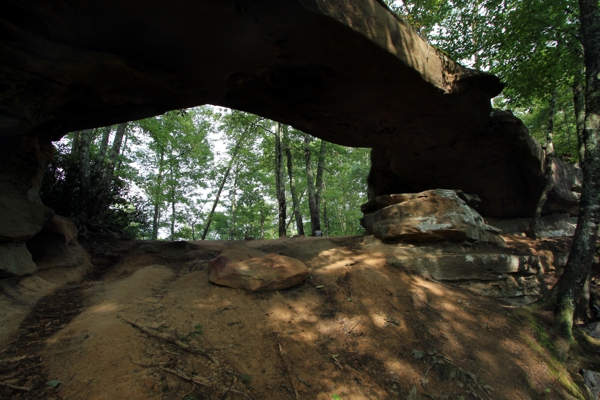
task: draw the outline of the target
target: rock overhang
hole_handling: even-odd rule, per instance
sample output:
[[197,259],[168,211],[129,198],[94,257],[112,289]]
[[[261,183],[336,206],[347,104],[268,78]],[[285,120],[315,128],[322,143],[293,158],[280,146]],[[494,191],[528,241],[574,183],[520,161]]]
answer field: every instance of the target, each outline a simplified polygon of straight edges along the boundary
[[543,185],[543,153],[535,141],[519,140],[522,125],[516,118],[494,117],[489,100],[502,90],[502,84],[496,76],[464,68],[418,36],[406,23],[392,14],[382,2],[374,0],[222,1],[178,0],[167,4],[157,0],[110,0],[99,2],[84,0],[9,0],[0,5],[0,59],[0,129],[3,135],[50,133],[55,140],[70,131],[106,125],[156,115],[168,110],[206,104],[214,104],[251,112],[291,125],[326,140],[343,145],[376,148],[389,161],[386,173],[395,183],[377,189],[387,193],[397,193],[397,185],[413,192],[435,188],[461,189],[482,197],[481,214],[499,217],[525,216],[532,210]]

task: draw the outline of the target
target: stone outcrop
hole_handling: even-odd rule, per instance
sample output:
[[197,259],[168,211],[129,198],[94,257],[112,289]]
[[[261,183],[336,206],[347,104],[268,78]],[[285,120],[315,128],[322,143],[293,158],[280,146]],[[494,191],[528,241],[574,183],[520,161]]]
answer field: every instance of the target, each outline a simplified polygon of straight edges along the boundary
[[[529,217],[543,186],[543,151],[511,113],[493,111],[489,100],[501,92],[503,85],[496,76],[462,67],[422,39],[379,0],[292,0],[283,2],[184,0],[176,4],[148,0],[141,6],[133,0],[70,3],[57,0],[7,0],[0,3],[0,153],[1,222],[10,221],[10,231],[0,232],[0,246],[9,249],[38,233],[51,216],[37,198],[40,174],[51,154],[50,139],[57,140],[70,131],[120,123],[160,114],[166,111],[205,104],[213,104],[251,112],[285,123],[328,141],[344,145],[374,148],[373,166],[369,180],[371,198],[383,194],[421,191],[436,188],[456,188],[481,197],[480,214],[495,217]],[[559,203],[565,196],[561,190],[557,196]]]
[[518,255],[491,253],[474,253],[472,254],[453,254],[410,256],[396,256],[388,259],[388,265],[405,270],[446,283],[458,285],[485,296],[512,299],[522,302],[531,301],[541,294],[543,267],[538,256],[534,255]]
[[361,207],[364,215],[360,222],[368,232],[383,240],[398,240],[412,242],[454,241],[488,242],[503,245],[503,239],[499,234],[499,230],[488,225],[478,213],[464,201],[469,199],[464,193],[451,190],[437,189],[419,193],[397,194],[377,197]]
[[[460,189],[465,192],[478,195],[482,201],[477,211],[485,217],[507,218],[532,217],[544,185],[545,153],[536,140],[530,136],[524,124],[510,112],[493,110],[487,125],[479,134],[449,137],[437,136],[428,140],[422,140],[420,136],[409,139],[404,150],[396,149],[392,146],[382,147],[374,144],[371,156],[371,168],[368,179],[369,199],[392,193],[414,193],[438,187]],[[555,159],[555,188],[550,192],[543,213],[558,211],[576,214],[579,195],[571,189],[579,185],[580,170]]]
[[44,226],[53,216],[53,211],[41,203],[38,193],[44,168],[52,155],[53,148],[48,135],[23,135],[3,136],[0,131],[0,199],[0,278],[9,276],[29,274],[36,271],[36,266],[26,247],[26,242],[40,232]]
[[305,264],[296,259],[272,253],[266,253],[243,246],[229,246],[216,258],[209,262],[209,281],[219,285],[256,292],[279,290],[288,288],[298,284],[308,277],[309,271]]
[[[577,217],[572,217],[567,214],[556,214],[554,215],[542,216],[538,221],[536,228],[536,234],[538,238],[547,238],[565,236],[571,236],[574,234],[577,222]],[[500,219],[488,218],[485,220],[492,226],[499,229],[504,233],[513,234],[522,234],[528,227],[532,219],[530,218]]]
[[85,254],[83,248],[78,244],[77,237],[78,232],[76,227],[69,219],[56,215],[51,220],[47,222],[42,231],[27,241],[27,248],[31,254],[31,257],[39,270],[62,267],[75,267],[81,265],[85,262]]

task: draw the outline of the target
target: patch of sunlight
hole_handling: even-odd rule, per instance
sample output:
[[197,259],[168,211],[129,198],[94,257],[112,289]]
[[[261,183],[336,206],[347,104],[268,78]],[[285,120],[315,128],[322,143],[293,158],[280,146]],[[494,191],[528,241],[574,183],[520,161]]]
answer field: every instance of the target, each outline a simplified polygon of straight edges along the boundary
[[416,370],[410,362],[406,362],[400,359],[395,358],[393,359],[384,361],[384,365],[386,366],[386,370],[389,371],[390,375],[394,374],[400,376],[408,375],[412,373],[418,375],[422,372]]
[[381,267],[382,262],[384,262],[388,259],[384,253],[372,253],[374,254],[369,254],[369,257],[366,257],[360,260],[361,262],[370,267]]
[[439,283],[432,282],[424,280],[419,280],[419,282],[415,282],[415,284],[419,286],[427,289],[437,296],[444,297],[445,295],[445,291],[444,291]]
[[111,302],[106,302],[95,306],[89,307],[89,311],[93,313],[109,313],[118,311],[119,307],[118,304]]
[[386,320],[389,317],[383,312],[378,312],[376,313],[371,313],[370,316],[373,323],[376,327],[383,329],[385,328],[387,323]]

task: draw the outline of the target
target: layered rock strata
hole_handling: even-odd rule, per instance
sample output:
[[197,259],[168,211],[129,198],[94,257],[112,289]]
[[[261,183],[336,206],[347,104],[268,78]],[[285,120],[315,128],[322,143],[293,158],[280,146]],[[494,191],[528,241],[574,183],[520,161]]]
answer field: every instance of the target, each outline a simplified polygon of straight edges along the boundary
[[[462,242],[466,241],[475,242],[481,241],[503,245],[504,241],[499,234],[500,230],[487,224],[481,216],[470,206],[464,201],[469,199],[464,193],[451,190],[437,189],[419,193],[399,194],[378,197],[362,206],[364,215],[361,219],[361,223],[368,233],[372,233],[382,240],[398,240],[410,242],[423,242],[446,241]],[[470,196],[472,201],[479,200]]]

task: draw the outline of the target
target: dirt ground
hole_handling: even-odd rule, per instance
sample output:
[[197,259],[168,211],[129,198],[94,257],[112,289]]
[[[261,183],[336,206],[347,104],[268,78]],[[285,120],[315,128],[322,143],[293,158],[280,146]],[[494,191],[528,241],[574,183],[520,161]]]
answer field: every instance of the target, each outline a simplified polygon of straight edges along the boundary
[[[123,242],[114,266],[88,269],[86,275],[62,286],[43,298],[19,325],[5,311],[0,332],[0,398],[13,399],[332,399],[557,399],[586,398],[576,361],[560,363],[554,358],[543,315],[533,315],[523,309],[461,289],[411,275],[386,263],[388,245],[377,243],[367,237],[294,238],[236,243],[301,259],[312,271],[306,282],[284,291],[255,293],[213,285],[207,280],[207,261],[217,256],[228,242]],[[6,304],[25,303],[15,295]],[[26,285],[27,279],[14,285]]]

